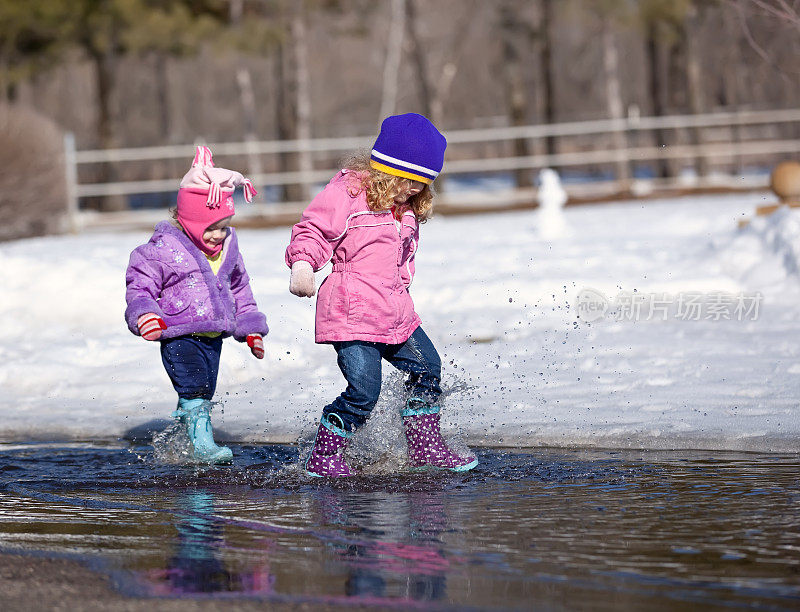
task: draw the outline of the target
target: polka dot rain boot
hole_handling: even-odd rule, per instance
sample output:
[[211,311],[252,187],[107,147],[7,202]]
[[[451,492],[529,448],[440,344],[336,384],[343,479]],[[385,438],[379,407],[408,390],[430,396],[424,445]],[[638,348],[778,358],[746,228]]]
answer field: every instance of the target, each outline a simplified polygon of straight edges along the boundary
[[344,453],[353,434],[345,430],[341,418],[334,413],[323,416],[316,436],[313,447],[306,461],[305,468],[308,475],[315,477],[347,477],[356,474],[348,465],[344,457]]
[[449,448],[440,431],[440,408],[436,406],[430,406],[424,400],[417,398],[411,398],[407,402],[402,414],[408,447],[409,463],[412,471],[418,471],[432,469],[440,469],[461,472],[473,469],[478,463],[477,458],[471,455],[461,456]]

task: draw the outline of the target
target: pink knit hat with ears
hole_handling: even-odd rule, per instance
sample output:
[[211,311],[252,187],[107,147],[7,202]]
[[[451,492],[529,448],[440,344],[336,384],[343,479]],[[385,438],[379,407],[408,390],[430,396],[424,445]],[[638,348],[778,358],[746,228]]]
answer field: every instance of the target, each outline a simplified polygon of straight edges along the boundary
[[216,255],[222,248],[222,243],[211,249],[203,241],[202,236],[207,228],[223,219],[235,215],[233,194],[237,186],[243,186],[246,202],[251,202],[257,193],[251,181],[239,173],[228,169],[214,167],[211,149],[199,145],[190,170],[186,173],[181,181],[177,199],[177,220],[195,245],[208,255]]

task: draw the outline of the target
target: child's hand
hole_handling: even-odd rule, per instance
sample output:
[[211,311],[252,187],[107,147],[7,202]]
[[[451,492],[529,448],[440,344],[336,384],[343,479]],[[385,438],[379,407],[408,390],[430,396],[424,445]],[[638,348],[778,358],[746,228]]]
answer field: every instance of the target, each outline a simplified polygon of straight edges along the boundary
[[140,334],[145,340],[152,341],[158,340],[162,336],[162,331],[167,329],[167,326],[161,317],[153,313],[147,313],[137,318],[137,324]]
[[315,286],[315,282],[313,270],[309,262],[302,260],[298,260],[292,265],[290,283],[289,289],[291,293],[299,297],[311,297],[316,294]]
[[262,360],[265,354],[262,336],[258,334],[249,334],[246,338],[246,343],[250,348],[252,353],[255,357]]

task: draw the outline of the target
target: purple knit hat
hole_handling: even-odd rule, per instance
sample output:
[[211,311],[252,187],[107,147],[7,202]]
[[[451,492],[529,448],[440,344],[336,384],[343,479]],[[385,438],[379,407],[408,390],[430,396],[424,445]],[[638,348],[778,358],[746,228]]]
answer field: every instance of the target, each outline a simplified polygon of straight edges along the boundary
[[432,183],[443,167],[444,155],[447,144],[446,139],[426,117],[415,113],[391,116],[383,120],[380,132],[371,151],[370,163],[371,167],[389,174],[428,184]]

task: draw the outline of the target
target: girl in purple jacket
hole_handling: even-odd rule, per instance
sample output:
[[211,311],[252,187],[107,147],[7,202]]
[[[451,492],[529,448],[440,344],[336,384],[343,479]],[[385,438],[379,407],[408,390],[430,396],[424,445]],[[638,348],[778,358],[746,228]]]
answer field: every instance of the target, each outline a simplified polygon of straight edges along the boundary
[[338,364],[348,384],[344,392],[324,408],[313,448],[306,462],[306,472],[313,476],[348,476],[354,473],[343,456],[353,432],[364,423],[380,397],[382,358],[409,375],[405,384],[409,396],[402,411],[411,469],[438,468],[462,472],[477,466],[476,457],[459,455],[448,447],[439,430],[440,356],[422,329],[408,290],[414,275],[414,258],[419,237],[419,226],[431,213],[433,193],[429,187],[442,168],[446,140],[426,118],[416,113],[387,117],[369,156],[355,157],[306,208],[299,223],[294,226],[285,259],[291,270],[290,290],[294,295],[309,297],[315,295],[314,273],[332,260],[332,271],[321,285],[317,299],[315,335],[316,343],[330,343],[336,351]]
[[231,450],[214,442],[210,420],[211,402],[216,386],[222,341],[227,335],[246,342],[254,356],[260,359],[264,357],[263,338],[268,332],[265,315],[259,312],[251,290],[235,232],[229,225],[234,213],[233,192],[237,186],[243,186],[246,200],[251,201],[255,191],[250,181],[237,172],[214,167],[211,150],[199,146],[191,168],[181,181],[174,224],[165,221],[158,224],[149,242],[136,248],[131,254],[126,276],[126,321],[131,332],[150,341],[160,340],[162,362],[179,397],[177,409],[173,414],[185,427],[192,446],[194,460],[207,463],[229,463],[233,456]]

